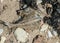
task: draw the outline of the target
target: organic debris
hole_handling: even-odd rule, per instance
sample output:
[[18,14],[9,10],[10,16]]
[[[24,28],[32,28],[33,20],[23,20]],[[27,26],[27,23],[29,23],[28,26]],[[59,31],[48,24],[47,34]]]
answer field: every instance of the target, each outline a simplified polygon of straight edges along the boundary
[[0,43],[60,43],[60,0],[0,0]]

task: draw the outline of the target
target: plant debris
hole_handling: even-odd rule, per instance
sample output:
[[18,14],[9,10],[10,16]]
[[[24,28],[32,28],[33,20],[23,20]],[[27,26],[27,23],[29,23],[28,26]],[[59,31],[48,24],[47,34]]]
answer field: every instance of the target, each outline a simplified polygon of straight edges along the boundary
[[60,43],[60,0],[0,0],[0,43]]

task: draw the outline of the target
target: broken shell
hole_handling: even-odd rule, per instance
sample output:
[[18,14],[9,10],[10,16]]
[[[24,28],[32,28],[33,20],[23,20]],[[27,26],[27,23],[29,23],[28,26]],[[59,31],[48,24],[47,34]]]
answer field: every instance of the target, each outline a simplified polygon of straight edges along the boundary
[[3,30],[4,29],[0,29],[0,36],[2,34]]
[[28,33],[21,28],[17,28],[14,33],[18,41],[19,42],[23,42],[23,43],[27,41],[28,39]]

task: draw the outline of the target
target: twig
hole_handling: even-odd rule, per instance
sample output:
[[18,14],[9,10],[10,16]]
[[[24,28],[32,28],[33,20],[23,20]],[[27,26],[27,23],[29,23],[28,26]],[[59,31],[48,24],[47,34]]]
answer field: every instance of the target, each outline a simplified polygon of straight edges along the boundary
[[11,33],[7,38],[8,41],[12,36],[14,40],[14,43],[18,43],[12,31]]

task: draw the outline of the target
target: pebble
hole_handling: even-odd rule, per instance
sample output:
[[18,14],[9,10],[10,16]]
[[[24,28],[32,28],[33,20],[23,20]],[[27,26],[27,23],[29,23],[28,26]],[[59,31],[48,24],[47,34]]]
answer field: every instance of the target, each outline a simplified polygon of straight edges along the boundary
[[1,0],[1,4],[3,1],[4,0]]
[[6,39],[6,37],[2,36],[1,39],[0,43],[4,43]]
[[43,24],[40,31],[45,32],[43,31],[47,30],[49,25],[47,24]]
[[41,3],[43,1],[41,0],[37,0],[37,5]]
[[48,30],[47,35],[48,38],[52,38],[53,36],[50,30]]
[[26,5],[25,4],[23,8],[26,8],[28,6]]
[[53,35],[56,36],[58,36],[58,33],[55,31],[53,31]]
[[58,41],[55,43],[60,43]]
[[0,36],[2,34],[3,30],[4,29],[0,29]]
[[60,0],[57,1],[60,3]]
[[22,29],[24,28],[17,28],[14,33],[19,43],[20,42],[24,43],[28,40],[28,36],[29,34],[25,31]]
[[57,9],[58,13],[60,13],[60,9]]

